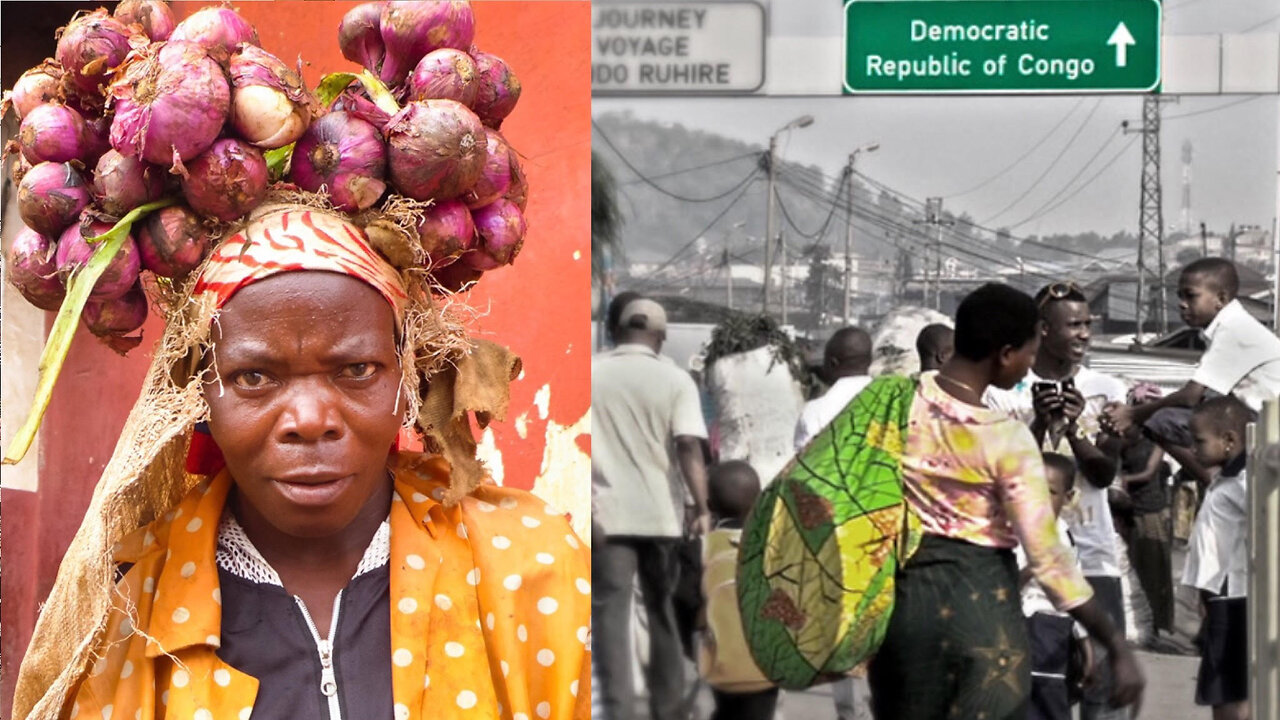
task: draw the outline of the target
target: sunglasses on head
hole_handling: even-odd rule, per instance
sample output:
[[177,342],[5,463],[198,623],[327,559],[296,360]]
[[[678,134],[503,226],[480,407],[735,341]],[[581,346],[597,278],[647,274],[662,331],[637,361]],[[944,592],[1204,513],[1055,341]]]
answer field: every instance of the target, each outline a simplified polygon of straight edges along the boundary
[[1073,281],[1056,282],[1046,287],[1042,292],[1042,296],[1038,303],[1038,307],[1043,308],[1044,305],[1051,301],[1064,299],[1074,294],[1079,295],[1084,295],[1083,289]]

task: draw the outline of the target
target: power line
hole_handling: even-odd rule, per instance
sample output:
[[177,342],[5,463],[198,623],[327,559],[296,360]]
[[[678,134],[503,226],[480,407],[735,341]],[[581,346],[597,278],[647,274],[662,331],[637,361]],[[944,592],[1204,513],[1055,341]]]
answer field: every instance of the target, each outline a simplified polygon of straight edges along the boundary
[[826,217],[818,230],[812,233],[806,233],[793,221],[782,199],[781,193],[777,193],[777,203],[787,224],[800,236],[810,240],[819,240],[825,236],[834,215],[839,198],[839,193],[844,187],[849,178],[846,172],[842,177]]
[[1039,217],[1042,211],[1059,199],[1105,150],[1120,133],[1118,129],[1107,137],[1094,153],[1069,180],[1064,183],[1058,191],[1024,219],[1009,226],[1010,228],[1017,227]]
[[1058,154],[1035,181],[1030,184],[1020,195],[1002,209],[991,216],[983,220],[984,224],[1002,215],[1020,202],[1049,174],[1078,138],[1100,106],[1102,98],[1099,98],[1084,120]]
[[[745,194],[750,185],[744,183],[739,192],[702,230],[697,233],[684,245],[680,248],[667,260],[652,271],[642,280],[642,284],[647,284],[654,279],[655,275],[673,263],[690,248],[725,216]],[[753,180],[759,173],[758,167],[748,178]]]
[[622,153],[594,119],[592,125],[605,143],[641,181],[665,195],[681,201],[695,203],[710,202],[724,198],[743,187],[754,177],[758,170],[754,170],[731,188],[721,193],[706,198],[693,198],[669,191],[658,184],[633,165],[627,157]]
[[1272,16],[1257,23],[1239,32],[1242,34],[1251,32],[1280,19],[1280,14]]
[[[1085,188],[1090,186],[1092,182],[1115,163],[1133,144],[1137,137],[1136,135],[1125,145],[1104,165],[1092,176],[1078,187],[1072,192],[1064,197],[1056,204],[1048,208],[1045,212],[1051,212],[1069,200]],[[1029,218],[1011,227],[1016,227],[1035,218]]]
[[[759,159],[761,152],[751,152],[720,160],[704,164],[672,171],[656,175],[649,176],[647,180],[656,180],[728,164],[744,159],[751,158]],[[627,181],[619,184],[627,185],[646,182],[646,178],[640,178]]]
[[1166,117],[1162,118],[1162,122],[1186,118],[1215,112],[1256,100],[1262,97],[1262,95],[1254,95],[1231,101],[1215,107]]
[[1077,102],[1049,131],[1010,164],[976,185],[962,191],[942,196],[949,199],[963,196],[980,189],[1003,175],[1016,166],[1023,160],[1040,147],[1055,133],[1084,102],[1086,98],[1082,97]]

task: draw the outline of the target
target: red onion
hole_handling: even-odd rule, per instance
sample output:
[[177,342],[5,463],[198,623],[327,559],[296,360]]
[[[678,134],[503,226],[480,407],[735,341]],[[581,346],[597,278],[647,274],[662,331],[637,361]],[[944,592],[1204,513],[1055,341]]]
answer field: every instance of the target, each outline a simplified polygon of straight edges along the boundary
[[195,212],[184,206],[177,205],[164,208],[148,216],[137,232],[137,242],[143,268],[163,277],[181,278],[196,268],[204,258],[211,246],[211,239],[200,218]]
[[184,19],[174,29],[168,40],[192,42],[204,47],[211,56],[224,61],[231,55],[240,43],[261,44],[255,28],[245,19],[229,7],[207,7],[196,12]]
[[234,220],[246,214],[265,199],[268,182],[268,168],[261,152],[249,144],[235,138],[225,138],[215,142],[210,149],[189,163],[187,175],[181,179],[182,189],[189,205],[200,214],[209,215],[225,221]]
[[445,47],[467,50],[474,37],[474,15],[468,0],[434,0],[429,2],[409,1],[390,1],[383,6],[379,24],[385,48],[385,55],[379,78],[389,86],[399,85],[408,73],[428,52]]
[[[475,269],[463,262],[456,262],[447,266],[431,271],[431,278],[446,292],[457,292],[468,289],[482,277],[483,271]],[[476,253],[472,251],[463,255],[465,257]]]
[[344,58],[357,63],[374,73],[378,73],[385,54],[385,46],[381,35],[380,20],[383,9],[383,2],[370,2],[356,6],[345,14],[340,24],[338,37],[341,52]]
[[475,103],[471,106],[486,127],[499,129],[504,118],[514,109],[521,93],[521,84],[516,76],[502,59],[495,55],[472,48],[471,53],[476,65],[478,74],[478,91]]
[[[61,67],[53,60],[46,60],[40,65],[26,71],[15,83],[12,90],[4,94],[5,107],[11,103],[18,118],[22,119],[37,106],[60,99],[60,90],[63,74]],[[0,115],[8,111],[0,108]]]
[[344,111],[371,124],[376,128],[384,128],[389,121],[391,116],[365,95],[353,89],[348,89],[338,96],[330,106],[330,111]]
[[85,305],[81,317],[82,323],[96,336],[124,335],[141,327],[147,318],[148,310],[148,302],[141,285],[136,284],[119,297],[111,299],[96,301],[91,300]]
[[471,249],[475,243],[475,228],[470,212],[460,200],[444,200],[433,204],[426,212],[424,219],[417,228],[422,246],[428,257],[430,268],[441,268],[453,263],[461,254]]
[[509,187],[504,197],[517,205],[522,212],[527,208],[528,185],[526,176],[519,161],[517,153],[513,149],[510,158],[511,175]]
[[91,197],[83,176],[69,163],[39,163],[25,173],[20,182],[18,196],[18,212],[24,223],[34,231],[50,237],[56,237],[69,225],[75,222],[81,212],[91,203]]
[[49,103],[35,107],[23,118],[19,133],[19,142],[23,156],[33,164],[43,162],[64,162],[83,159],[87,149],[85,139],[85,125],[82,115],[74,109],[59,103]]
[[479,246],[474,251],[463,255],[460,261],[477,270],[491,270],[511,263],[522,248],[526,228],[526,224],[522,213],[514,203],[500,198],[492,204],[473,210],[472,215],[480,241]]
[[221,66],[198,45],[170,40],[154,52],[155,45],[143,56],[128,65],[123,74],[110,88],[115,99],[115,114],[110,135],[112,146],[123,154],[142,158],[152,163],[181,170],[183,159],[193,158],[206,150],[218,136],[227,118],[230,98],[229,84]]
[[[63,30],[56,47],[56,58],[78,91],[91,95],[100,94],[99,88],[107,79],[108,72],[123,62],[131,49],[131,31],[123,24],[109,15],[105,9],[100,8],[92,12],[76,16]],[[139,37],[138,44],[145,44],[146,38]]]
[[313,123],[294,148],[289,179],[305,190],[318,193],[324,186],[336,208],[352,213],[370,207],[381,197],[386,188],[385,181],[387,156],[382,136],[373,125],[346,112],[339,111],[328,114]]
[[[74,224],[66,229],[59,238],[56,254],[56,264],[65,284],[73,271],[84,266],[101,244],[89,245],[84,236],[93,237],[101,235],[113,228],[111,224],[95,220],[82,216],[82,222]],[[137,282],[141,268],[138,250],[133,237],[129,236],[124,241],[120,249],[99,278],[88,297],[93,300],[111,299],[122,296]]]
[[431,52],[424,56],[407,79],[406,84],[409,100],[440,99],[453,99],[470,107],[475,101],[479,87],[477,71],[474,60],[465,52],[452,48],[442,48]]
[[311,107],[315,102],[298,73],[284,64],[279,58],[254,45],[242,42],[231,57],[229,67],[232,89],[231,107],[230,112],[232,125],[240,136],[254,145],[270,149],[279,148],[294,142],[302,135],[311,119]]
[[469,209],[487,205],[504,196],[510,188],[512,173],[513,152],[499,132],[495,130],[487,132],[486,153],[485,161],[480,179],[462,196]]
[[424,100],[409,103],[391,119],[385,129],[388,146],[388,165],[390,178],[400,193],[419,200],[455,198],[470,189],[480,177],[485,161],[485,131],[478,117],[462,104],[451,100]]
[[110,142],[110,130],[112,122],[112,116],[98,117],[89,116],[85,120],[84,129],[85,154],[83,161],[86,167],[95,165],[106,152],[112,149]]
[[101,208],[114,217],[122,217],[137,206],[156,200],[164,195],[166,178],[162,169],[133,157],[125,156],[113,149],[103,155],[96,165],[93,183],[93,195]]
[[58,310],[66,292],[57,273],[55,258],[56,247],[53,240],[27,227],[22,227],[17,231],[7,257],[7,279],[27,301],[36,307],[46,310]]
[[176,26],[176,20],[172,10],[167,3],[160,0],[120,0],[112,15],[125,25],[138,24],[152,41],[163,41],[168,39]]

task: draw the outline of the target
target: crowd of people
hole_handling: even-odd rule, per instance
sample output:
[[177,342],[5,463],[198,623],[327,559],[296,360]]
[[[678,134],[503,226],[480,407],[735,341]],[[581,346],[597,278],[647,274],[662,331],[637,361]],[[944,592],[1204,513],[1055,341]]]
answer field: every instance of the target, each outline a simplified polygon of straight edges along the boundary
[[[1148,637],[1174,632],[1175,578],[1198,595],[1202,625],[1195,641],[1201,658],[1193,702],[1211,707],[1215,720],[1247,719],[1245,428],[1266,400],[1280,396],[1280,338],[1252,317],[1236,297],[1239,282],[1231,261],[1206,257],[1183,268],[1177,292],[1183,321],[1203,332],[1207,347],[1186,386],[1166,395],[1148,383],[1131,384],[1087,366],[1092,318],[1087,296],[1074,282],[1051,283],[1032,296],[1000,283],[979,287],[960,302],[953,325],[928,325],[916,338],[920,363],[899,472],[906,503],[924,531],[919,548],[897,571],[894,607],[884,641],[869,663],[833,685],[835,717],[918,718],[1070,718],[1077,702],[1082,720],[1128,717],[1140,708],[1145,680],[1126,627],[1126,597],[1141,593],[1151,608]],[[754,498],[771,482],[742,458],[720,457],[710,443],[695,380],[661,354],[667,322],[664,309],[653,300],[626,293],[610,307],[608,334],[614,346],[593,363],[594,647],[599,711],[610,720],[636,717],[630,603],[637,574],[649,639],[645,677],[652,718],[691,717],[682,654],[696,656],[700,680],[712,686],[717,718],[772,718],[784,703],[748,651],[733,585],[737,543]],[[794,422],[797,454],[872,382],[873,337],[863,328],[844,327],[829,336],[818,373],[827,391],[807,401]],[[1169,498],[1175,469],[1202,490],[1183,569],[1173,567]],[[692,641],[680,624],[679,574],[700,573],[701,605]],[[702,568],[677,561],[690,545],[701,548]]]

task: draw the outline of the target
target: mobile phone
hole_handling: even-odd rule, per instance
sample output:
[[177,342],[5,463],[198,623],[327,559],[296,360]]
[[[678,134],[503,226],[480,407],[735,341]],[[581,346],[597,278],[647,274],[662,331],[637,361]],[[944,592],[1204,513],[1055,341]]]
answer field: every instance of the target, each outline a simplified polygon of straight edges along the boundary
[[1033,394],[1041,394],[1047,392],[1060,392],[1059,385],[1057,382],[1051,381],[1036,381],[1032,386]]
[[1064,379],[1061,383],[1061,391],[1074,390],[1075,388],[1073,378],[1069,377]]

